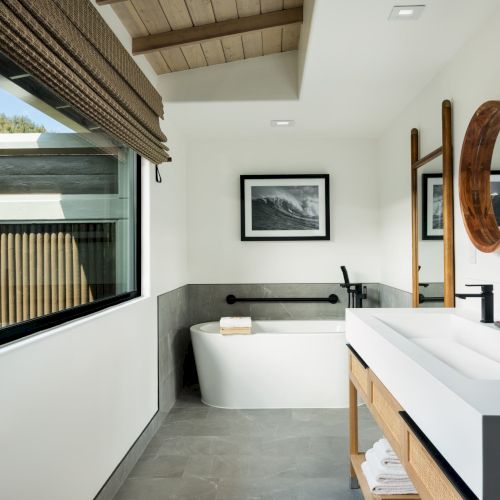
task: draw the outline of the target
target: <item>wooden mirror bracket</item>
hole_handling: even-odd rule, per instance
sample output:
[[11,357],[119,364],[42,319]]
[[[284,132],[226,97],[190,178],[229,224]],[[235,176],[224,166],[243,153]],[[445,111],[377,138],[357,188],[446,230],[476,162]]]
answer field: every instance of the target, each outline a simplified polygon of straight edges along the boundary
[[465,227],[471,241],[478,250],[488,253],[494,251],[500,247],[500,232],[492,206],[490,182],[492,158],[497,138],[500,131],[500,101],[489,101],[481,105],[472,118],[467,129],[462,149],[459,173],[459,190],[461,211]]
[[455,303],[454,236],[453,203],[453,162],[451,101],[445,100],[442,104],[442,145],[424,157],[419,158],[419,132],[415,127],[411,132],[411,192],[412,214],[412,307],[418,307],[420,301],[419,278],[419,257],[418,253],[419,231],[418,200],[418,178],[417,173],[418,169],[436,158],[442,156],[443,168],[443,233],[444,255],[444,307],[454,307]]

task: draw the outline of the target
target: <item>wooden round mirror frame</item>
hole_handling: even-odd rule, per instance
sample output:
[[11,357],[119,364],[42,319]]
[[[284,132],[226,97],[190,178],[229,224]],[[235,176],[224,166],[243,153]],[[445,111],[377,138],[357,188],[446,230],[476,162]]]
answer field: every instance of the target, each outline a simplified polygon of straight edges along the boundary
[[490,178],[491,174],[491,163],[496,141],[500,130],[500,101],[488,101],[479,107],[470,122],[467,130],[462,148],[459,175],[459,187],[460,203],[463,220],[470,239],[476,248],[483,252],[494,252],[500,245],[500,231],[494,213],[491,198]]

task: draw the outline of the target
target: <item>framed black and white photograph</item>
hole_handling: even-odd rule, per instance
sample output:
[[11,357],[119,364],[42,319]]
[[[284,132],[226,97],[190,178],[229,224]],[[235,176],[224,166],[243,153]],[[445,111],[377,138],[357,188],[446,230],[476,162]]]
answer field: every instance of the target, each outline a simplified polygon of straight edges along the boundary
[[423,195],[422,200],[422,240],[443,240],[443,179],[442,174],[422,174],[422,191]]
[[264,240],[330,240],[329,193],[329,175],[325,174],[309,175],[244,175],[240,177],[241,199],[241,241]]
[[491,198],[493,210],[496,218],[497,224],[500,228],[500,170],[495,170],[491,171],[490,184],[491,194]]

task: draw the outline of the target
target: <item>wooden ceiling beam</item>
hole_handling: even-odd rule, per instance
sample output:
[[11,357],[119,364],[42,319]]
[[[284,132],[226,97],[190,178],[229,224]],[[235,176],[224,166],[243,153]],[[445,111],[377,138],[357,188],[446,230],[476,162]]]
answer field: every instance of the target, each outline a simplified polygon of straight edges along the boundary
[[177,30],[133,38],[132,51],[134,55],[157,51],[163,49],[198,43],[214,39],[218,39],[239,34],[252,32],[284,25],[301,23],[303,19],[303,7],[289,9],[224,21]]

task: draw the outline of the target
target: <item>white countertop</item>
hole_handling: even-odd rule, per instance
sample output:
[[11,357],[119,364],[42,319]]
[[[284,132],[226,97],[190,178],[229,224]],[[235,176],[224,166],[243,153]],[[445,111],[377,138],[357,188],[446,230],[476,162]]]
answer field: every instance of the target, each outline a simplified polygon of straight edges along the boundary
[[446,308],[394,309],[379,308],[375,309],[348,309],[346,315],[346,338],[400,404],[478,497],[482,499],[483,485],[483,422],[485,416],[500,416],[500,329],[493,325],[482,324],[464,312]]
[[[464,371],[469,373],[469,376],[432,354],[425,345],[425,340],[433,337],[433,332],[429,332],[424,339],[419,339],[415,342],[407,338],[390,325],[392,320],[398,317],[425,316],[431,318],[438,315],[445,316],[456,316],[457,320],[463,323],[459,326],[469,328],[471,336],[484,330],[498,342],[498,346],[490,346],[490,352],[484,352],[484,362],[488,362],[488,356],[496,357],[500,365],[500,329],[493,324],[484,324],[472,319],[471,315],[456,309],[437,308],[403,309],[375,308],[373,309],[348,309],[346,320],[350,315],[354,315],[372,328],[383,338],[395,346],[403,353],[444,384],[482,415],[500,415],[500,372],[497,379],[482,379],[473,375],[476,367],[474,362],[482,360],[479,356],[476,360],[464,360]],[[349,331],[347,326],[347,341],[350,342]],[[499,348],[495,353],[494,348]],[[461,353],[457,353],[458,359]],[[470,366],[465,365],[469,361]],[[492,369],[492,376],[495,376]]]

